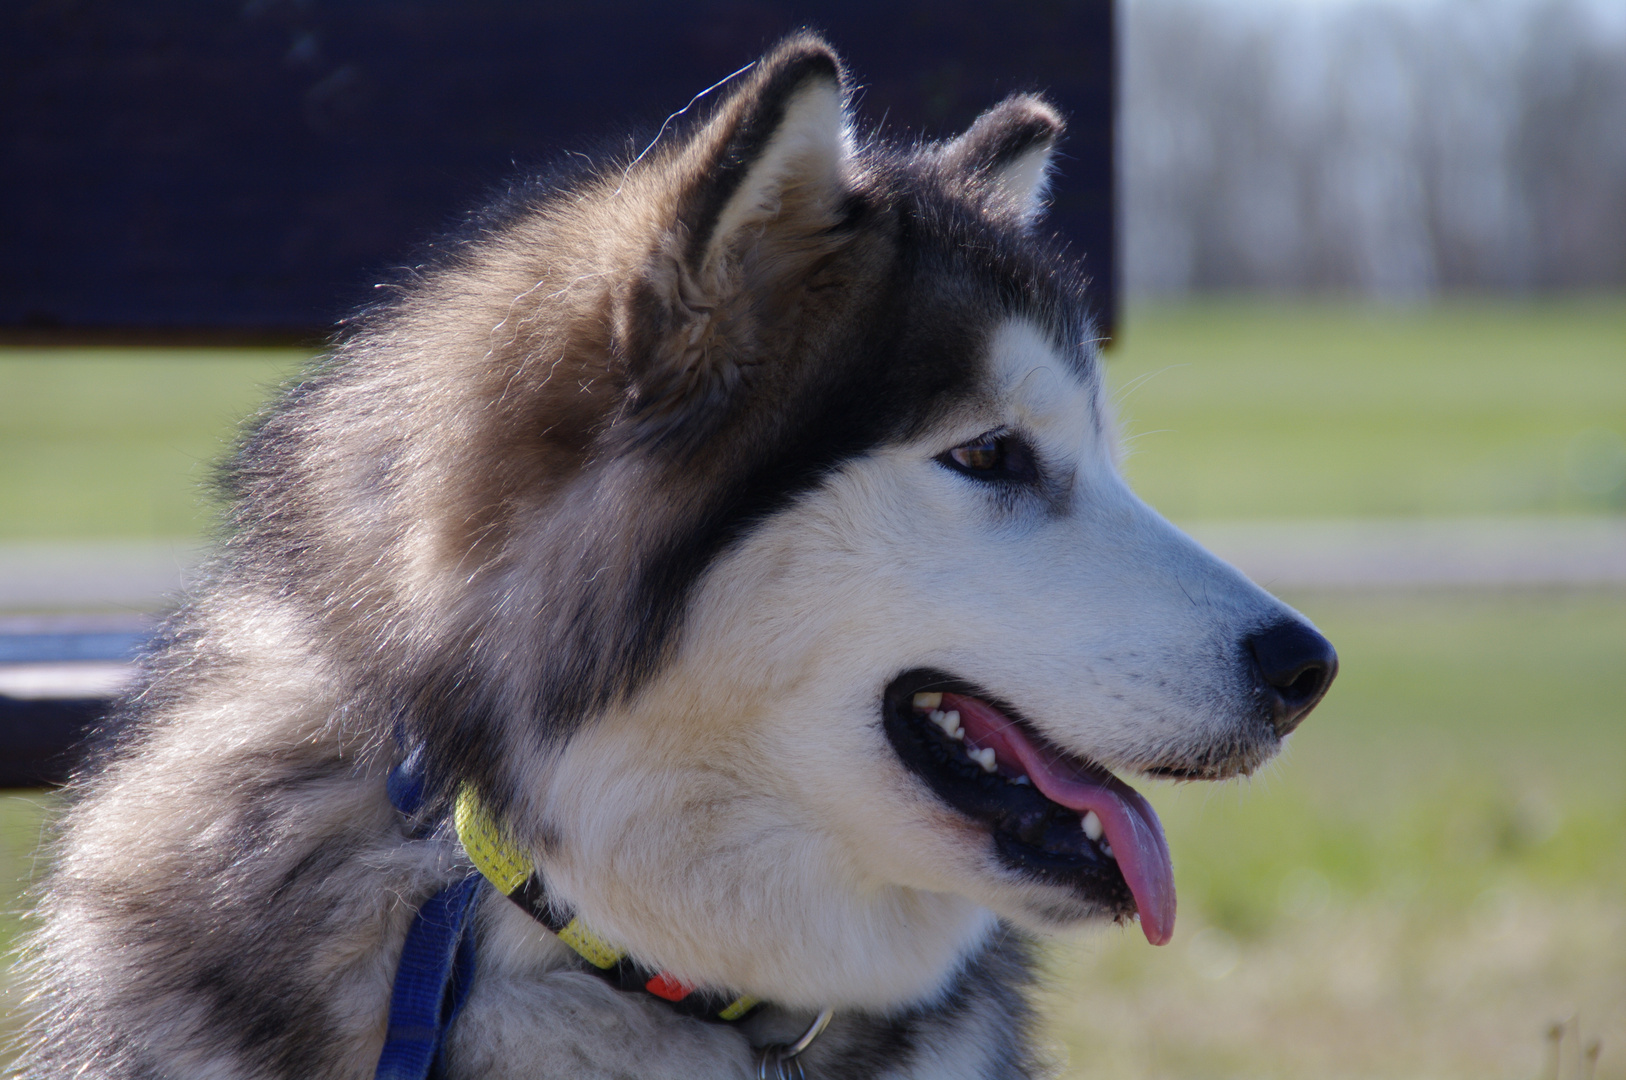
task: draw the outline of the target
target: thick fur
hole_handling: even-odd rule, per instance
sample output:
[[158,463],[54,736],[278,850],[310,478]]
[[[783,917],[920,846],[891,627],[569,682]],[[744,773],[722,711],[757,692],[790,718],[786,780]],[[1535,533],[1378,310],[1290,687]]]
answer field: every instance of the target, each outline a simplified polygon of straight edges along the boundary
[[[987,835],[933,796],[886,745],[877,705],[888,682],[912,666],[954,669],[1013,705],[1054,744],[1112,768],[1219,777],[1251,769],[1278,748],[1243,657],[1246,634],[1293,615],[1161,521],[1122,485],[1080,279],[1035,228],[1061,118],[1027,95],[999,105],[956,141],[908,148],[861,139],[851,130],[842,65],[824,43],[804,35],[785,42],[727,90],[708,117],[638,156],[510,200],[349,330],[329,356],[260,420],[227,470],[231,528],[208,581],[167,623],[110,744],[78,783],[43,897],[31,968],[39,1010],[20,1069],[28,1077],[366,1078],[377,1063],[395,963],[417,904],[469,868],[444,819],[457,785],[472,783],[585,921],[650,965],[771,1003],[739,1027],[698,1022],[584,976],[558,941],[489,889],[479,917],[479,977],[447,1048],[454,1077],[747,1077],[755,1045],[793,1035],[825,1004],[839,1014],[805,1059],[808,1077],[1031,1077],[1029,934],[1102,915],[1073,891],[1022,876],[994,860]],[[1040,465],[1032,483],[992,486],[946,468],[939,455],[994,429],[1022,434]],[[424,747],[431,795],[422,828],[397,819],[384,785],[404,746]]]

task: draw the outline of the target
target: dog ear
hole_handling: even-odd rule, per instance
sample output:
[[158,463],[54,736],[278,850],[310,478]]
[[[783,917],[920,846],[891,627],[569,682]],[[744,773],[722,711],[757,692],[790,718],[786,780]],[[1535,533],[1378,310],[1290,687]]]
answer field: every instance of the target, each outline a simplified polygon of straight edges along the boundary
[[981,115],[965,133],[945,145],[940,152],[942,166],[969,180],[979,195],[985,212],[1028,227],[1039,217],[1045,206],[1054,149],[1065,127],[1060,112],[1043,99],[1030,93],[1011,96]]
[[830,230],[840,219],[851,155],[843,68],[832,49],[814,35],[798,35],[783,43],[757,63],[741,85],[667,166],[676,196],[649,263],[623,303],[616,334],[632,381],[631,411],[639,441],[664,440],[682,430],[685,442],[700,437],[731,399],[745,369],[754,361],[754,331],[767,301],[831,246]]

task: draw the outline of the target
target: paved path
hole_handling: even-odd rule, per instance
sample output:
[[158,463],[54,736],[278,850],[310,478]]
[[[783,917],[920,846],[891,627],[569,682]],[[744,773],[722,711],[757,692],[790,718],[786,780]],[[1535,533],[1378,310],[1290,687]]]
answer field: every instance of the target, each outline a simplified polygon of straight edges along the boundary
[[0,544],[0,613],[42,611],[150,612],[165,607],[168,598],[179,593],[202,556],[202,549],[191,543],[155,541],[69,541]]
[[[1399,521],[1206,522],[1190,525],[1191,535],[1269,589],[1410,590],[1421,588],[1590,587],[1626,588],[1626,518],[1581,517]],[[129,675],[126,661],[156,612],[183,588],[201,553],[195,548],[176,544],[68,543],[0,546],[0,694],[23,699],[111,693]]]
[[[1193,536],[1266,587],[1347,589],[1437,587],[1568,586],[1626,584],[1626,517],[1529,518],[1486,519],[1198,522],[1186,526]],[[201,555],[197,547],[179,543],[74,542],[0,545],[0,612],[87,611],[142,613],[157,610],[182,589]]]
[[1571,518],[1536,518],[1196,523],[1187,531],[1268,589],[1364,589],[1436,587],[1500,587],[1626,585],[1626,517],[1579,517]]

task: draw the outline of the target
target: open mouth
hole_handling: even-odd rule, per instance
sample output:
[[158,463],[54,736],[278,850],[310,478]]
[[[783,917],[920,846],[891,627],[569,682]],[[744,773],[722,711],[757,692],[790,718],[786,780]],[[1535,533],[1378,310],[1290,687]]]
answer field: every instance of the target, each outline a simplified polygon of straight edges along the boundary
[[952,807],[990,830],[998,857],[1009,867],[1048,883],[1066,886],[1110,916],[1124,919],[1137,913],[1148,941],[1164,945],[1172,936],[1176,903],[1170,857],[1158,818],[1144,797],[1102,767],[1065,753],[1043,739],[1014,712],[968,684],[938,671],[920,669],[902,674],[887,687],[883,707],[885,729],[900,759]]

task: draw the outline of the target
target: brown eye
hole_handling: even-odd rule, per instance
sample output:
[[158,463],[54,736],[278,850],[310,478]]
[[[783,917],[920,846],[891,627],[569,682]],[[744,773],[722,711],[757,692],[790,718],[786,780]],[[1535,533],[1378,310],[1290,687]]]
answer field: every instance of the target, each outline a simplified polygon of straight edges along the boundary
[[1038,479],[1038,470],[1033,455],[1026,442],[1015,434],[985,434],[972,441],[953,448],[938,456],[937,460],[953,470],[988,482],[1028,482]]
[[950,458],[963,469],[978,471],[986,471],[998,468],[1001,464],[1005,455],[1002,440],[995,438],[985,438],[953,449],[949,453]]

